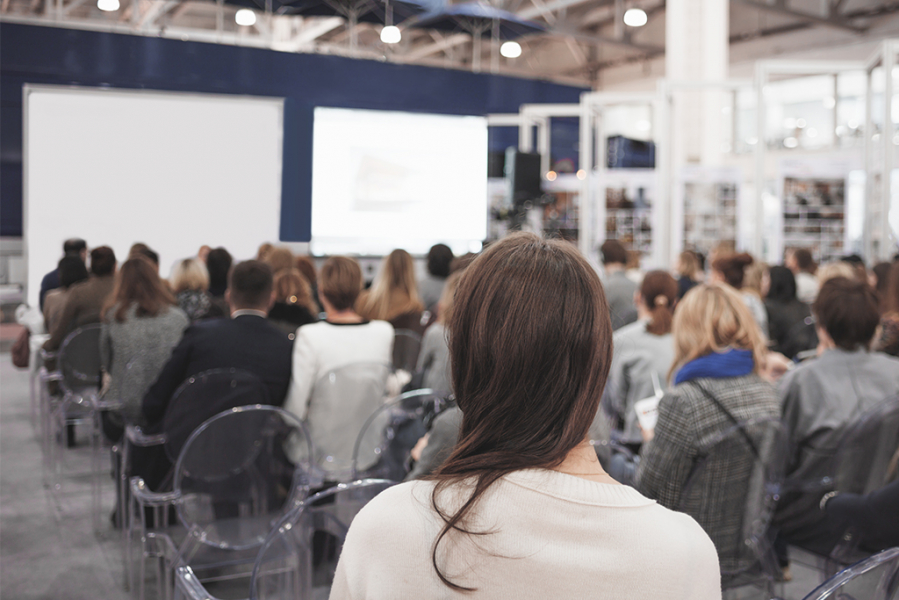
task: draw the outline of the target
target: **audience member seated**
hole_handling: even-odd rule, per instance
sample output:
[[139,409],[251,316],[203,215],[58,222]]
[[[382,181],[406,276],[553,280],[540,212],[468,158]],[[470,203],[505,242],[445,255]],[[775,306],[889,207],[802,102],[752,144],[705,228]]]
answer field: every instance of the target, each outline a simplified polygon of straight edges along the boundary
[[208,291],[209,285],[209,275],[205,264],[199,258],[188,258],[177,262],[173,267],[169,282],[170,288],[175,295],[178,305],[193,323],[203,319],[226,316],[219,305],[214,304],[211,296]]
[[427,257],[427,272],[425,276],[419,283],[419,293],[426,309],[433,313],[441,297],[444,286],[450,274],[450,269],[454,256],[451,249],[443,244],[436,244],[430,248]]
[[445,409],[435,417],[427,434],[421,438],[411,452],[411,458],[415,461],[412,468],[405,478],[406,481],[423,478],[431,474],[441,466],[450,455],[458,442],[462,419],[462,411],[455,405]]
[[792,360],[801,352],[815,348],[818,342],[814,327],[811,323],[811,311],[809,306],[796,297],[796,281],[791,270],[780,265],[770,268],[768,292],[764,302],[768,320],[768,331],[772,350],[781,353]]
[[695,465],[702,460],[713,441],[736,424],[756,418],[779,417],[780,411],[774,387],[759,376],[765,351],[764,341],[746,305],[731,286],[715,283],[696,287],[680,302],[674,316],[673,329],[675,356],[671,372],[674,385],[660,401],[656,429],[644,433],[648,441],[642,448],[635,483],[638,490],[668,508],[680,508],[695,518],[715,542],[723,572],[743,568],[734,559],[740,556],[744,537],[739,533],[745,506],[732,500],[747,496],[750,482],[746,477],[747,469],[735,469],[733,465],[755,460],[748,450],[744,456],[711,456],[706,467],[708,475],[706,479],[716,489],[709,489],[701,503],[683,506],[681,495]]
[[885,304],[888,294],[889,276],[893,263],[884,261],[874,265],[869,274],[869,284],[875,291],[878,297],[880,304],[881,314],[885,313]]
[[604,472],[585,436],[597,407],[611,359],[611,331],[608,305],[594,270],[569,242],[545,241],[531,234],[515,234],[489,246],[462,275],[449,327],[453,382],[463,416],[459,444],[431,479],[406,482],[384,491],[360,512],[350,527],[334,578],[330,599],[461,598],[471,595],[495,598],[588,598],[600,595],[622,599],[655,598],[700,600],[721,598],[714,546],[692,518],[669,511],[630,488],[618,484]]
[[[39,307],[43,312],[45,297],[48,292],[61,286],[60,275],[58,268],[44,275],[41,282],[39,300]],[[77,238],[72,238],[64,242],[63,247],[64,257],[73,256],[78,257],[83,264],[87,257],[87,246],[84,240]]]
[[696,253],[690,250],[682,251],[679,256],[676,268],[678,275],[677,283],[678,285],[678,299],[681,299],[686,293],[700,282],[701,272],[700,262]]
[[893,263],[888,274],[881,304],[882,314],[880,322],[881,331],[875,346],[877,350],[894,356],[899,356],[899,261]]
[[323,308],[319,303],[318,297],[317,276],[316,268],[312,259],[308,256],[299,255],[295,257],[295,266],[302,274],[311,288],[312,297],[317,307],[316,315],[322,312]]
[[267,263],[271,268],[275,276],[283,270],[295,267],[295,258],[292,252],[287,247],[273,247],[267,252],[263,262]]
[[[841,277],[824,282],[812,307],[817,323],[820,357],[802,364],[784,376],[779,387],[785,425],[789,433],[792,451],[787,467],[787,487],[826,476],[843,429],[864,412],[899,394],[899,359],[869,350],[879,322],[877,297],[867,284]],[[827,553],[829,540],[823,513],[818,508],[820,492],[783,494],[773,521],[785,541],[818,553]]]
[[175,298],[158,276],[155,266],[148,260],[139,255],[126,261],[117,272],[115,288],[107,303],[102,324],[100,354],[103,367],[110,377],[109,384],[104,393],[104,398],[111,401],[121,401],[123,405],[120,412],[108,412],[103,415],[103,428],[109,440],[116,442],[121,438],[125,424],[141,421],[141,400],[168,360],[189,324],[188,316],[177,306]]
[[268,315],[269,320],[280,329],[289,335],[290,339],[294,339],[297,328],[304,325],[318,321],[318,308],[312,298],[311,287],[299,270],[293,267],[281,269],[274,277],[275,301]]
[[225,297],[231,309],[231,318],[201,321],[187,329],[159,376],[143,398],[142,412],[152,431],[161,422],[174,392],[189,377],[207,370],[223,368],[238,368],[257,376],[267,387],[269,405],[283,406],[290,380],[292,343],[285,334],[267,320],[267,313],[272,304],[273,284],[271,269],[267,264],[252,260],[239,263],[232,271]]
[[390,322],[394,328],[414,331],[420,335],[425,331],[421,321],[424,306],[418,294],[412,257],[407,251],[397,249],[393,251],[384,259],[380,271],[370,289],[362,293],[358,301],[358,314],[368,320],[381,320]]
[[429,326],[424,335],[420,354],[418,359],[417,372],[423,374],[421,387],[447,393],[451,392],[451,380],[447,339],[448,332],[446,326],[452,314],[455,291],[462,272],[456,272],[447,279],[440,299],[436,306],[437,314],[437,320]]
[[749,290],[744,290],[744,281],[746,269],[755,262],[752,256],[746,253],[740,253],[718,257],[712,264],[712,273],[711,280],[726,283],[740,292],[740,294],[759,328],[761,334],[766,338],[768,330],[767,314],[760,296]]
[[637,319],[637,312],[634,303],[634,295],[637,290],[638,285],[626,276],[626,269],[628,254],[623,245],[618,240],[605,240],[600,249],[605,277],[602,282],[611,312],[611,318],[613,330],[617,330],[625,325],[632,323]]
[[364,414],[348,414],[341,406],[317,401],[314,385],[320,377],[332,370],[356,363],[371,363],[390,365],[394,334],[394,328],[386,321],[365,319],[354,310],[363,285],[361,268],[355,260],[341,256],[328,258],[321,269],[319,279],[320,302],[325,306],[326,320],[300,327],[297,331],[293,352],[291,380],[285,408],[305,421],[313,443],[317,450],[335,456],[351,456],[357,435],[368,418],[379,406],[375,406]]
[[865,551],[874,553],[887,548],[899,546],[899,479],[895,479],[880,489],[865,495],[847,493],[829,492],[822,497],[818,507],[826,513],[826,526],[830,533],[827,545],[833,547],[851,537],[853,543]]
[[116,266],[116,259],[113,250],[105,245],[91,250],[90,278],[72,286],[68,293],[59,319],[43,347],[46,351],[56,351],[69,333],[84,325],[98,323],[101,319],[101,312],[114,287],[114,277]]
[[816,273],[817,267],[809,250],[801,248],[787,250],[785,257],[785,265],[794,274],[797,291],[797,298],[802,302],[810,304],[814,301],[818,291],[819,285],[819,280],[815,277]]
[[50,332],[56,327],[61,315],[70,287],[89,278],[89,274],[83,260],[77,255],[66,255],[59,261],[57,270],[59,279],[60,287],[50,290],[43,299],[43,313],[46,332]]
[[232,256],[223,246],[209,251],[206,258],[206,265],[210,280],[209,287],[209,292],[213,299],[214,303],[218,304],[224,314],[229,314],[229,307],[224,298],[225,292],[228,286],[228,279],[232,264]]
[[833,261],[822,265],[816,270],[816,276],[819,289],[826,282],[837,277],[841,277],[855,281],[856,275],[855,269],[850,264],[843,261]]
[[133,244],[130,249],[127,259],[135,258],[140,256],[145,258],[151,262],[158,272],[159,268],[159,255],[144,243],[139,242]]
[[637,401],[654,396],[657,383],[663,390],[667,387],[664,383],[674,360],[674,347],[671,331],[674,306],[677,301],[678,286],[672,276],[663,271],[652,271],[645,276],[639,290],[634,297],[639,320],[618,330],[613,337],[613,359],[608,381],[603,396],[603,405],[606,411],[618,421],[618,426],[622,431],[622,441],[638,445],[643,442],[634,406]]

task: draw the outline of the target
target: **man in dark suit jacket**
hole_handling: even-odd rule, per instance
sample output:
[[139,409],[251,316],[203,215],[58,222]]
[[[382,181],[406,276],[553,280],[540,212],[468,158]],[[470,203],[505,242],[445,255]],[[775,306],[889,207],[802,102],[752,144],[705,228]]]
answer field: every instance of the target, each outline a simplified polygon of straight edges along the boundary
[[270,323],[265,317],[273,302],[273,276],[269,266],[259,261],[247,261],[237,265],[231,273],[226,298],[231,310],[231,318],[203,321],[188,328],[160,374],[143,399],[141,411],[153,430],[162,421],[174,392],[189,377],[210,369],[235,368],[247,371],[260,379],[268,390],[268,402],[279,407],[283,404],[290,381],[292,348],[293,343],[285,333]]

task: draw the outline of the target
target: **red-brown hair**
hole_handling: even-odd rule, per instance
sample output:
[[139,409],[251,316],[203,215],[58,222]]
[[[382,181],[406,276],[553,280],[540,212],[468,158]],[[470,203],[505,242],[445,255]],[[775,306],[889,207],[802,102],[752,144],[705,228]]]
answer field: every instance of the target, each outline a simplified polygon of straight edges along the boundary
[[712,269],[721,273],[725,282],[735,288],[741,290],[746,268],[754,262],[752,256],[746,253],[740,253],[714,259]]
[[660,336],[671,332],[673,313],[678,294],[678,286],[676,281],[668,272],[657,270],[646,274],[640,288],[640,293],[644,303],[651,314],[651,318],[646,327],[647,332]]
[[136,304],[136,317],[157,316],[163,309],[176,304],[176,300],[158,274],[156,265],[142,255],[136,255],[125,262],[117,272],[114,290],[110,297],[104,310],[104,316],[115,306],[114,319],[120,323],[125,321],[127,312],[132,304]]
[[[491,245],[463,273],[455,294],[455,307],[448,326],[452,382],[463,417],[459,440],[448,460],[430,477],[437,482],[432,495],[432,506],[445,523],[432,548],[432,564],[443,583],[455,590],[470,589],[451,582],[438,564],[438,547],[451,530],[477,534],[466,529],[465,519],[488,488],[506,473],[528,468],[551,468],[561,464],[571,450],[583,442],[595,417],[611,362],[612,334],[609,309],[600,281],[592,267],[568,241],[544,240],[533,234],[517,233]],[[457,511],[443,511],[438,500],[445,488],[471,478],[475,481],[471,495]]]

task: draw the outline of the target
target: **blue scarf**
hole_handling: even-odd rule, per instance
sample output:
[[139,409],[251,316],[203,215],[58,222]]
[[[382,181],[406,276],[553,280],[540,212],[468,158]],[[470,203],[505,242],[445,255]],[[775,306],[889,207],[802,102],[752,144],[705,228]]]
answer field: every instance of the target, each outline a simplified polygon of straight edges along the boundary
[[752,350],[730,349],[722,353],[715,352],[695,359],[685,364],[676,374],[674,383],[677,384],[699,378],[723,378],[743,376],[751,373],[754,367]]

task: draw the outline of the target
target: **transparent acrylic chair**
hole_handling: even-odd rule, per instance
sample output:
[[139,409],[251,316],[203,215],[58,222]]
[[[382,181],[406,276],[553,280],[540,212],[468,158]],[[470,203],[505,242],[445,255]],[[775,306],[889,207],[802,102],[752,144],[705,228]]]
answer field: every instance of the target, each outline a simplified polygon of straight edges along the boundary
[[387,383],[392,370],[391,365],[374,362],[358,362],[349,364],[325,373],[314,384],[305,420],[316,453],[313,461],[321,481],[334,482],[347,482],[354,480],[353,455],[357,435],[371,415],[386,403],[388,398]]
[[422,343],[422,337],[417,332],[407,329],[397,329],[395,332],[393,352],[393,365],[395,369],[403,370],[409,373],[415,372]]
[[[279,408],[257,405],[230,409],[208,420],[195,430],[187,440],[175,465],[172,492],[159,494],[142,489],[138,477],[132,480],[133,505],[146,506],[159,501],[171,502],[185,533],[180,543],[168,530],[147,531],[142,518],[142,535],[147,555],[158,557],[157,573],[162,575],[160,585],[164,591],[169,589],[168,575],[177,567],[189,566],[205,580],[226,580],[246,575],[259,547],[273,526],[283,515],[300,504],[309,492],[308,464],[290,462],[286,455],[285,446],[304,445],[311,456],[308,436],[302,423],[293,415]],[[141,585],[145,566],[141,561]]]
[[426,421],[441,412],[446,403],[444,396],[429,389],[422,389],[404,393],[377,409],[366,421],[357,436],[353,453],[353,479],[375,477],[398,481],[402,481],[408,471],[408,459],[411,451],[420,438],[426,434],[428,429]]
[[[149,433],[136,425],[127,425],[121,444],[121,458],[118,473],[119,494],[123,508],[123,538],[126,581],[126,589],[133,586],[132,544],[135,532],[146,532],[145,514],[151,508],[155,522],[168,527],[168,512],[174,498],[167,491],[170,486],[164,472],[171,469],[177,460],[186,439],[203,422],[225,410],[240,406],[268,404],[268,392],[265,384],[250,372],[234,368],[208,370],[187,378],[173,394],[162,427],[163,433],[156,431]],[[133,475],[132,460],[135,453],[145,453],[144,462],[151,460],[162,464],[162,468],[154,468],[151,477],[145,475],[129,486]],[[132,518],[134,511],[129,509],[131,485],[135,485],[143,492],[141,496],[143,505],[137,519]],[[145,568],[143,562],[146,557],[141,552],[141,573]],[[143,577],[140,583],[140,597],[143,598]],[[151,455],[154,447],[158,448],[155,457]],[[142,546],[146,534],[141,533]]]
[[726,592],[751,585],[761,589],[769,599],[774,596],[774,581],[778,569],[769,533],[769,526],[782,484],[787,452],[787,435],[780,420],[772,418],[759,418],[738,423],[710,440],[694,467],[682,491],[678,511],[691,515],[710,535],[718,552],[723,587]]
[[896,600],[899,596],[899,547],[883,551],[846,568],[826,581],[804,598],[804,600]]

